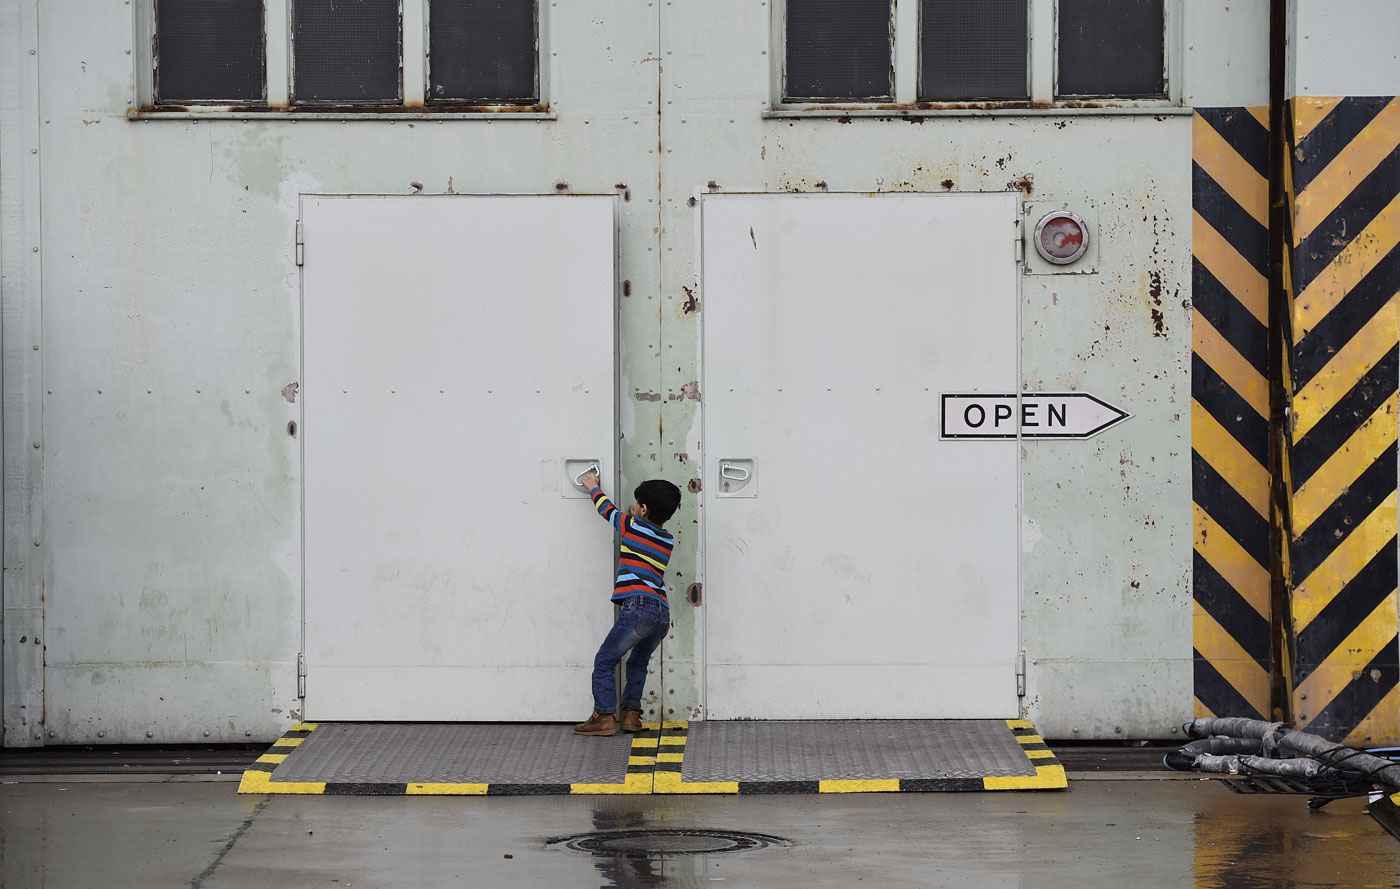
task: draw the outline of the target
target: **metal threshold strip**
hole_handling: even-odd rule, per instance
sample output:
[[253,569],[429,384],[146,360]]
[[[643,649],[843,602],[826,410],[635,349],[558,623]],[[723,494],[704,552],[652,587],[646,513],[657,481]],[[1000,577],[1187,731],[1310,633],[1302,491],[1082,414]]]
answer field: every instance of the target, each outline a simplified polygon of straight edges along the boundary
[[1031,724],[1023,720],[825,720],[817,721],[668,722],[647,724],[641,733],[603,738],[574,736],[568,726],[531,724],[448,724],[310,723],[295,725],[243,774],[239,793],[395,795],[700,794],[902,792],[1065,789],[1065,770]]

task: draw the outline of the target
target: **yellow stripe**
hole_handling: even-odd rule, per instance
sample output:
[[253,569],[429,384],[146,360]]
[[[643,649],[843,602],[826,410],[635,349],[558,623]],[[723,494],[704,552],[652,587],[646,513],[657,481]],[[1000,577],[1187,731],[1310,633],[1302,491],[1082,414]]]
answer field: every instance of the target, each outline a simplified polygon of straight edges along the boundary
[[1045,759],[1054,758],[1056,754],[1051,750],[1032,750],[1028,751],[1023,751],[1028,758],[1033,759]]
[[1294,245],[1301,244],[1380,163],[1400,146],[1400,102],[1392,100],[1297,196],[1294,223]]
[[641,748],[654,748],[658,746],[658,738],[634,738],[632,745],[634,750]]
[[1216,714],[1197,697],[1193,698],[1194,703],[1193,716],[1197,718],[1215,718]]
[[633,773],[626,776],[625,781],[621,784],[610,784],[578,783],[570,785],[571,794],[602,794],[641,795],[652,793],[654,777],[651,773]]
[[620,546],[620,551],[625,555],[637,558],[651,565],[658,570],[664,570],[664,565],[655,559],[624,544]]
[[1396,195],[1362,232],[1358,233],[1294,301],[1294,343],[1298,343],[1384,258],[1400,243],[1400,195]]
[[1240,303],[1247,310],[1264,326],[1268,327],[1267,310],[1267,279],[1261,274],[1198,213],[1193,210],[1193,254]]
[[666,762],[683,762],[684,752],[677,752],[675,753],[660,753],[655,757],[655,761],[659,763]]
[[679,746],[684,747],[686,743],[686,737],[668,737],[664,736],[659,739],[660,746]]
[[1250,106],[1243,109],[1256,120],[1267,130],[1271,128],[1269,117],[1270,111],[1269,106]]
[[1260,713],[1269,713],[1270,676],[1214,618],[1197,603],[1193,609],[1193,644],[1196,651],[1209,662],[1226,681]]
[[273,742],[273,747],[296,747],[301,745],[305,739],[303,738],[291,738],[283,737]]
[[738,794],[738,782],[683,782],[679,772],[657,772],[654,779],[654,792],[660,794]]
[[1006,720],[1007,727],[1014,730],[1017,729],[1034,729],[1034,725],[1029,720],[1017,719]]
[[1256,221],[1268,228],[1268,182],[1198,113],[1194,118],[1193,137],[1193,160]]
[[1342,101],[1342,97],[1298,97],[1293,100],[1294,130],[1295,144],[1304,140],[1321,121]]
[[1269,419],[1269,393],[1268,384],[1264,376],[1235,349],[1199,311],[1193,311],[1193,347],[1196,353],[1236,392],[1240,395],[1261,418]]
[[1192,447],[1262,517],[1268,518],[1270,483],[1268,471],[1202,406],[1193,399],[1191,406],[1191,433]]
[[1292,605],[1295,632],[1302,632],[1371,559],[1385,547],[1395,535],[1397,495],[1393,490],[1352,532],[1294,591]]
[[1393,687],[1376,706],[1342,742],[1351,747],[1364,747],[1395,740],[1395,726],[1400,723],[1400,689]]
[[661,729],[684,729],[688,728],[688,721],[673,721],[669,720],[661,723]]
[[1197,504],[1193,504],[1195,550],[1262,616],[1268,619],[1270,579],[1269,572],[1256,561]]
[[660,759],[656,756],[639,756],[635,755],[629,757],[628,765],[653,765]]
[[486,795],[489,785],[484,783],[465,783],[430,782],[426,783],[410,783],[406,785],[405,795]]
[[1294,411],[1296,418],[1294,441],[1299,441],[1344,397],[1348,394],[1400,339],[1400,295],[1392,297],[1362,328],[1333,355],[1326,365],[1294,398]]
[[289,730],[292,731],[312,731],[318,728],[319,724],[313,723],[300,723],[292,726]]
[[1016,739],[1021,745],[1034,744],[1041,744],[1045,743],[1042,737],[1036,734],[1017,736]]
[[871,779],[857,780],[819,780],[819,792],[825,793],[895,792],[900,790],[898,779]]
[[280,764],[286,760],[289,754],[264,754],[254,761],[261,763]]
[[1395,446],[1397,439],[1397,419],[1400,415],[1400,396],[1394,395],[1380,405],[1360,428],[1293,494],[1293,534],[1300,535],[1364,472],[1390,447]]
[[1356,676],[1396,635],[1397,619],[1397,592],[1393,591],[1345,637],[1296,688],[1295,706],[1298,712],[1312,719],[1348,685]]
[[1036,777],[984,777],[983,781],[985,790],[1057,789],[1067,788],[1067,781],[1063,766],[1057,765],[1036,767]]
[[271,774],[267,772],[250,770],[244,772],[238,790],[240,794],[268,793],[287,794],[323,794],[325,789],[325,782],[278,782],[274,784],[271,780]]

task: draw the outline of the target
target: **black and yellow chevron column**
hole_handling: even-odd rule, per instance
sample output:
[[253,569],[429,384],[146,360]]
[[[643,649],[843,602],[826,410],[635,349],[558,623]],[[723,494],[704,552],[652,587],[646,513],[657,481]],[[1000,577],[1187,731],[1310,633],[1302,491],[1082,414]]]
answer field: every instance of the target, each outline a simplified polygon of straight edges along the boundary
[[1290,629],[1294,645],[1293,706],[1296,725],[1353,746],[1396,741],[1400,730],[1400,649],[1397,645],[1397,373],[1397,345],[1400,341],[1400,100],[1392,97],[1304,98],[1291,101],[1291,239],[1292,413],[1291,428],[1292,520]]
[[1195,715],[1270,718],[1272,648],[1271,644],[1270,513],[1271,505],[1268,273],[1269,253],[1269,108],[1227,107],[1196,110],[1193,133],[1193,334],[1191,414],[1194,530],[1193,575],[1193,640]]

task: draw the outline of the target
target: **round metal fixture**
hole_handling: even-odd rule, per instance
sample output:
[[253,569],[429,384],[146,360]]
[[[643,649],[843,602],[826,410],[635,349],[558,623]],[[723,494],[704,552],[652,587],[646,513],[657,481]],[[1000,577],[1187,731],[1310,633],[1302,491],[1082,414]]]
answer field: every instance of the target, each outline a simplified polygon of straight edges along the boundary
[[753,833],[704,829],[628,829],[557,838],[549,842],[550,846],[586,852],[596,855],[636,859],[646,859],[666,855],[703,855],[750,851],[774,846],[785,847],[792,845],[789,841],[777,837]]
[[1042,217],[1036,227],[1033,241],[1038,254],[1046,261],[1058,265],[1069,264],[1081,258],[1087,249],[1089,241],[1089,232],[1085,221],[1075,214],[1067,211],[1053,211]]

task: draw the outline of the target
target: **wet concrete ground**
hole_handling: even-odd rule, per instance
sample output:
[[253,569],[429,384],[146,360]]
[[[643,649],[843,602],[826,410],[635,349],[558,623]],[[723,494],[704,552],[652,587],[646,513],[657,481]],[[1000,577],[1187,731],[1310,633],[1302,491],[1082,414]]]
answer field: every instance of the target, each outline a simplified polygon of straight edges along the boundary
[[[194,887],[200,889],[295,887],[708,887],[984,887],[1230,887],[1400,887],[1400,842],[1364,812],[1364,800],[1343,800],[1312,813],[1301,796],[1238,795],[1216,781],[1147,774],[1072,774],[1070,791],[719,797],[238,797],[231,775],[4,776],[0,791],[0,885],[28,889],[82,887]],[[715,829],[776,835],[791,845],[736,853],[635,858],[595,855],[548,846],[552,837],[626,829]]]

